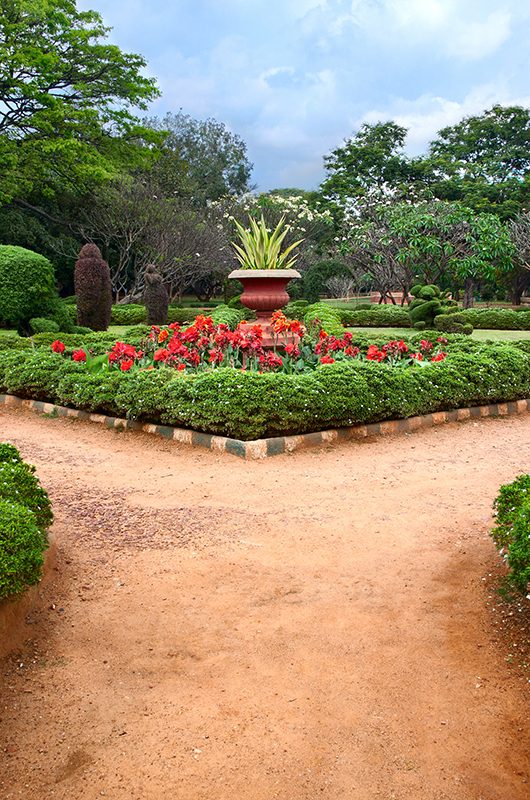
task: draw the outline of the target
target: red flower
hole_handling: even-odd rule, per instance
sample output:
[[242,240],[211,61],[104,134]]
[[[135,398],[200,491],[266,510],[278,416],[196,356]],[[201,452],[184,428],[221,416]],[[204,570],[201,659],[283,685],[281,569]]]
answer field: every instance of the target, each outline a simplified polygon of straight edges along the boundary
[[448,339],[445,337],[442,336],[438,337],[436,341],[441,344],[446,344],[448,343]]
[[432,358],[431,359],[432,362],[438,362],[442,361],[447,357],[447,353],[443,352],[439,352]]
[[161,362],[166,361],[170,354],[169,350],[163,348],[159,348],[161,349],[156,350],[153,356],[154,361],[157,362]]
[[410,357],[418,361],[422,361],[423,360],[423,356],[421,353],[417,352],[418,353],[411,353]]
[[377,345],[372,345],[368,348],[366,356],[367,360],[372,360],[380,362],[386,357],[386,352],[384,349],[380,351]]
[[165,330],[161,330],[158,336],[158,343],[162,343],[167,339],[169,335],[169,330],[167,329],[163,329]]
[[52,351],[56,353],[60,353],[60,354],[64,353],[65,347],[64,343],[58,340],[56,340],[52,343],[51,347]]
[[293,358],[296,357],[300,355],[300,351],[298,347],[294,344],[289,344],[285,345],[285,353],[289,356]]
[[132,360],[123,360],[120,365],[120,369],[125,372],[130,370],[135,362]]
[[335,359],[327,355],[324,356],[323,355],[320,361],[323,364],[330,364],[335,363]]
[[344,351],[345,355],[353,358],[357,356],[358,355],[360,351],[359,347],[347,346]]
[[178,371],[184,371],[186,367],[186,366],[184,363],[180,362],[176,367]]
[[77,362],[86,362],[87,357],[85,351],[82,349],[80,349],[72,352],[72,359]]

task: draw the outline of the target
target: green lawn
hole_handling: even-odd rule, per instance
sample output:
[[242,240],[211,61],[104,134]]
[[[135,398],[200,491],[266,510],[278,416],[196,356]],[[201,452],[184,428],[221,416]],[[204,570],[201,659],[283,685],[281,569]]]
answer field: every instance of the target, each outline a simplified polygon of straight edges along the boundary
[[[530,339],[530,331],[506,330],[474,330],[471,336],[471,338],[483,341],[488,340],[513,341]],[[375,336],[388,336],[389,339],[397,339],[417,332],[410,328],[403,328],[375,327],[371,328],[365,327],[350,327],[346,328],[353,333],[361,332],[371,334]],[[444,335],[441,331],[439,335]]]

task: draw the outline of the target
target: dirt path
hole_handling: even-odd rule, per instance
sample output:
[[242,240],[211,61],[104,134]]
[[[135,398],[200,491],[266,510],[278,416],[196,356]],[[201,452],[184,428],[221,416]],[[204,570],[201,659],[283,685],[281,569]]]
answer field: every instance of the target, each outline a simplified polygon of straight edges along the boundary
[[32,617],[26,649],[0,666],[0,798],[31,800],[271,800],[521,800],[528,797],[528,734],[524,679],[506,660],[506,644],[498,634],[485,579],[496,559],[489,536],[491,502],[499,486],[530,466],[530,416],[445,426],[411,435],[246,463],[235,458],[192,450],[140,434],[119,433],[76,421],[38,417],[23,411],[0,411],[0,439],[14,442],[37,469],[53,500],[60,554],[57,576],[44,593],[43,610]]

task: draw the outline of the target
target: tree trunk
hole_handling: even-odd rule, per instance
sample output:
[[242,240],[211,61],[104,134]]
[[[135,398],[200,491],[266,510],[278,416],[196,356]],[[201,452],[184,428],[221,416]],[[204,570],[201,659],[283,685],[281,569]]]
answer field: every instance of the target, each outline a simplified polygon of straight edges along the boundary
[[469,308],[473,307],[474,301],[474,280],[471,276],[465,279],[464,297],[463,304],[465,308]]

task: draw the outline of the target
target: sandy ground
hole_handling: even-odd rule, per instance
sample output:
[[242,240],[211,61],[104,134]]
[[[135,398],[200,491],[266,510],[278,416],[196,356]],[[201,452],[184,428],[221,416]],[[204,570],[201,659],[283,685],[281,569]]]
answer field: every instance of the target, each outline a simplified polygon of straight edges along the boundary
[[35,465],[54,502],[60,566],[44,593],[41,610],[30,616],[24,650],[0,664],[0,798],[32,800],[258,800],[522,800],[530,795],[527,679],[507,659],[508,642],[499,633],[488,577],[498,560],[490,539],[491,504],[499,485],[530,469],[530,416],[449,425],[405,436],[384,438],[248,463],[234,457],[193,450],[142,434],[120,433],[82,422],[39,417],[22,410],[1,410],[0,439],[14,442]]

